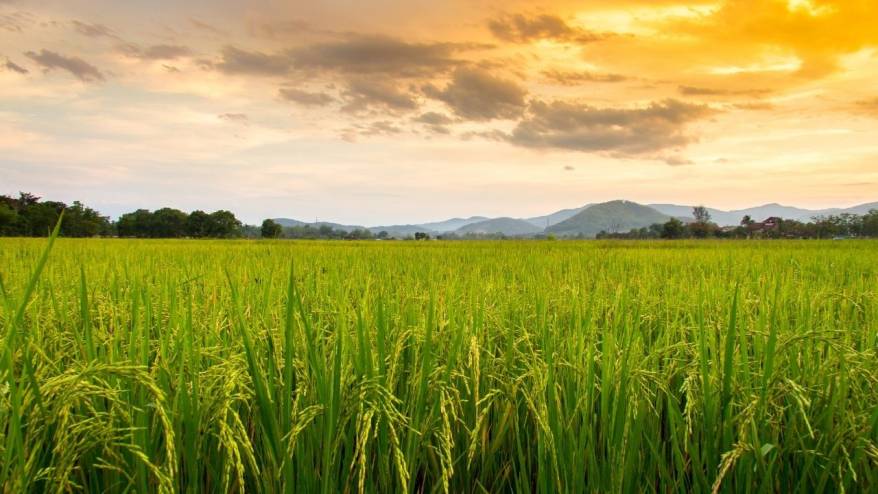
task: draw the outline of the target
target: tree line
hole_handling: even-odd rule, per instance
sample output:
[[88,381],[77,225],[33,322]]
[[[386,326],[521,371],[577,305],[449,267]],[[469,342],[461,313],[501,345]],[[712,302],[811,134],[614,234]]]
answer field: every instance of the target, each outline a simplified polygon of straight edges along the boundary
[[116,222],[77,201],[70,205],[56,201],[43,201],[33,194],[20,193],[18,198],[0,195],[0,236],[14,236],[33,237],[46,236],[57,222],[63,210],[64,214],[60,234],[69,237],[113,236],[139,238],[234,238],[242,236],[245,230],[244,225],[229,211],[221,210],[210,213],[199,211],[188,213],[172,208],[164,208],[154,211],[142,209],[122,215]]
[[860,215],[848,213],[816,217],[810,222],[779,218],[771,218],[762,222],[756,222],[749,216],[744,216],[739,225],[732,227],[721,227],[711,221],[710,213],[702,205],[693,209],[694,222],[685,223],[677,218],[672,218],[664,223],[657,223],[647,227],[633,229],[627,232],[614,232],[602,231],[596,237],[600,239],[670,239],[701,238],[726,238],[737,239],[754,238],[777,239],[821,239],[844,238],[878,238],[878,210],[871,210],[868,214]]

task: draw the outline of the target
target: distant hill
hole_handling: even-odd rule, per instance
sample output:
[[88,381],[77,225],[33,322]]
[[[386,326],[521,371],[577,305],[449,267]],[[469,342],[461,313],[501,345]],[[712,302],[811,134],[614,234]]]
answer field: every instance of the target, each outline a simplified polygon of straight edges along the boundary
[[339,230],[349,232],[356,230],[366,230],[366,228],[362,226],[352,225],[346,225],[329,222],[315,222],[309,223],[289,218],[275,218],[272,220],[284,227],[293,227],[310,226],[314,228],[319,228],[322,226],[328,226],[335,230]]
[[438,233],[452,232],[464,226],[488,220],[489,218],[482,216],[474,216],[467,218],[454,218],[442,221],[425,223],[419,224],[419,226]]
[[485,234],[494,234],[498,233],[509,236],[518,236],[531,235],[542,232],[542,229],[533,225],[525,220],[503,217],[483,221],[466,225],[453,232],[459,235],[464,235],[468,233]]
[[589,206],[575,215],[561,222],[546,229],[546,232],[562,236],[573,236],[581,234],[587,237],[595,237],[600,231],[615,232],[626,232],[634,228],[647,227],[656,223],[664,223],[670,219],[670,215],[664,214],[650,207],[628,201],[619,200]]
[[[495,218],[476,216],[417,224],[391,225],[368,227],[325,222],[309,223],[290,218],[274,218],[276,222],[285,227],[308,225],[317,228],[326,224],[334,229],[349,232],[358,229],[367,229],[374,234],[384,231],[396,238],[412,236],[419,231],[433,236],[453,232],[461,234],[472,233],[501,233],[512,236],[534,235],[544,231],[564,236],[581,234],[591,237],[603,230],[623,232],[657,223],[665,223],[671,216],[686,221],[693,221],[692,213],[693,205],[657,204],[642,205],[629,201],[619,200],[599,204],[591,204],[574,208],[564,209],[545,215],[519,219],[507,217]],[[715,208],[707,208],[713,222],[721,226],[738,226],[742,218],[748,215],[755,221],[762,221],[773,216],[807,222],[816,217],[848,213],[862,215],[874,209],[878,211],[878,201],[849,207],[812,210],[773,203],[750,208],[728,211]]]
[[419,232],[426,233],[432,235],[437,235],[436,231],[426,228],[422,225],[390,225],[388,226],[382,226],[370,227],[369,231],[376,235],[382,231],[386,231],[390,237],[402,238],[412,236]]
[[302,226],[306,225],[308,223],[297,220],[289,218],[273,218],[272,220],[279,224],[283,227],[287,227]]
[[542,229],[543,229],[561,222],[577,214],[589,206],[588,204],[581,207],[561,210],[547,215],[525,218],[524,220]]

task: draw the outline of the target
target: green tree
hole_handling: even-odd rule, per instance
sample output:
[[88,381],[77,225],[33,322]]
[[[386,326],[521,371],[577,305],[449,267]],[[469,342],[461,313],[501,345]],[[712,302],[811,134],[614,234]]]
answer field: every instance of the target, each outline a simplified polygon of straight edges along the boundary
[[672,218],[662,225],[662,230],[661,237],[667,239],[678,239],[683,237],[685,233],[686,227],[678,218]]
[[19,219],[18,212],[7,204],[3,202],[0,202],[0,235],[6,236],[10,236],[19,234]]
[[124,214],[116,222],[117,233],[119,237],[126,237],[145,238],[150,237],[153,229],[152,225],[153,221],[153,215],[149,210],[143,209],[139,209],[133,212]]
[[70,237],[92,237],[111,233],[111,225],[108,218],[100,215],[98,212],[85,206],[80,201],[74,201],[73,205],[68,207],[65,211],[65,215],[64,220],[61,226],[61,234]]
[[281,236],[282,232],[282,226],[276,222],[271,219],[267,219],[262,222],[261,228],[261,236],[264,238],[277,238]]
[[236,218],[234,214],[226,210],[219,210],[210,214],[210,225],[209,236],[216,238],[232,238],[239,237],[242,225],[242,223]]
[[156,238],[177,238],[185,236],[188,218],[187,214],[179,210],[171,208],[163,208],[155,211],[153,214],[150,236]]
[[200,210],[196,210],[189,215],[186,222],[185,231],[187,236],[195,238],[200,238],[209,236],[211,231],[211,226],[213,222],[210,215],[205,212]]

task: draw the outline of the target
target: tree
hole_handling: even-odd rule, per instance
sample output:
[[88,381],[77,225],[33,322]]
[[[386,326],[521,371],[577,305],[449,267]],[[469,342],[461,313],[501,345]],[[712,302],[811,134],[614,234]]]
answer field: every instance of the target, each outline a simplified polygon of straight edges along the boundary
[[711,221],[711,217],[706,207],[700,205],[693,208],[693,216],[696,223],[707,223]]
[[277,238],[281,236],[282,232],[282,226],[276,222],[271,219],[267,219],[263,221],[261,228],[261,234],[262,238]]
[[35,237],[44,236],[48,236],[58,220],[61,213],[66,207],[65,203],[47,201],[45,202],[29,203],[19,214],[24,226],[24,230],[22,234]]
[[430,238],[429,234],[422,232],[416,232],[415,235],[415,240],[429,240]]
[[861,231],[863,236],[870,237],[878,237],[878,210],[873,209],[868,213],[862,217],[861,222]]
[[383,230],[377,234],[377,238],[383,240],[388,239],[389,235],[389,234],[387,231]]
[[684,235],[686,227],[678,218],[672,218],[662,225],[662,230],[661,237],[667,239],[675,239],[682,238]]
[[118,219],[116,226],[117,228],[117,233],[119,237],[127,237],[144,238],[151,237],[153,217],[151,211],[144,209],[139,209],[133,212],[124,214]]
[[64,219],[61,226],[61,234],[70,237],[91,237],[111,234],[112,227],[108,218],[100,215],[98,212],[85,206],[80,201],[74,201],[73,205],[66,208]]
[[750,215],[745,215],[742,219],[740,223],[741,226],[748,227],[754,224],[755,223],[753,219],[752,219]]
[[232,238],[239,237],[242,224],[230,211],[224,210],[219,210],[210,214],[210,218],[211,222],[210,227],[209,236],[216,238]]
[[15,235],[19,234],[19,217],[18,212],[11,207],[7,203],[0,202],[0,235],[7,236]]
[[706,207],[702,206],[697,206],[693,208],[693,214],[695,221],[689,225],[689,230],[696,238],[705,238],[714,235],[718,228],[717,226],[710,222],[711,217]]
[[154,212],[153,215],[150,236],[156,238],[177,238],[182,237],[186,234],[186,230],[188,215],[180,210],[169,208],[163,208]]
[[209,214],[200,210],[196,210],[189,215],[186,222],[185,231],[187,236],[195,238],[199,238],[206,237],[210,235],[212,220]]

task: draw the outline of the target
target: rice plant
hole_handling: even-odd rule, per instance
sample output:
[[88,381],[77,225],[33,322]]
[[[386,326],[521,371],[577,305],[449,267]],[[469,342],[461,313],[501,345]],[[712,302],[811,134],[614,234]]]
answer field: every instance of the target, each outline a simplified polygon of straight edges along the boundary
[[0,239],[0,489],[4,492],[372,492],[702,492],[874,492],[878,487],[878,247],[876,242],[366,242],[73,240]]

